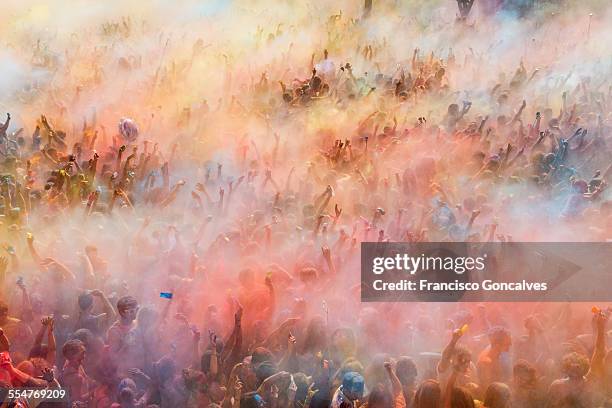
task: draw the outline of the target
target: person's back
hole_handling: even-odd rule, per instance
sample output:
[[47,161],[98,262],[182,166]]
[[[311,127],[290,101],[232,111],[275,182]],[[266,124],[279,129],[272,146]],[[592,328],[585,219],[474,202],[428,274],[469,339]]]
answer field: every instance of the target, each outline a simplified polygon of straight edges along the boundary
[[465,389],[461,387],[454,387],[452,391],[451,398],[451,408],[475,408],[474,400],[471,394]]
[[506,408],[510,407],[511,403],[511,393],[510,389],[506,384],[502,383],[491,383],[485,392],[484,405],[487,408]]
[[86,329],[90,331],[97,336],[101,335],[103,333],[100,329],[99,320],[97,317],[87,313],[83,313],[78,316],[76,325],[75,326],[75,330]]
[[358,372],[349,372],[344,375],[342,384],[336,391],[332,399],[331,408],[351,408],[356,407],[356,401],[362,398],[364,387],[364,378]]
[[547,398],[547,407],[554,408],[577,407],[575,408],[592,406],[593,398],[593,392],[592,383],[586,378],[589,371],[589,361],[588,357],[579,353],[573,352],[564,356],[561,363],[562,372],[567,377],[553,381],[549,388]]
[[482,389],[486,389],[492,382],[506,382],[510,379],[511,369],[511,364],[508,353],[512,343],[510,334],[508,330],[502,327],[495,327],[490,330],[489,337],[490,344],[479,356],[477,364],[479,384]]
[[125,374],[127,369],[135,367],[140,368],[137,363],[138,359],[135,352],[138,347],[142,347],[142,338],[138,336],[135,328],[136,326],[134,322],[139,307],[137,302],[132,296],[126,296],[118,300],[117,307],[120,318],[108,329],[106,342],[109,347],[111,355],[118,367],[117,371],[121,375]]
[[441,401],[441,390],[440,385],[437,381],[433,380],[426,380],[417,387],[414,398],[413,404],[413,408],[439,408]]
[[[388,408],[392,407],[395,408],[401,408],[393,404],[393,398],[390,392],[386,389],[385,389],[384,385],[379,383],[373,389],[368,396],[366,404],[367,408]],[[405,408],[405,403],[400,407]]]
[[19,319],[9,316],[9,309],[7,304],[0,300],[0,326],[11,344],[11,351],[27,354],[31,346],[33,338],[31,328]]

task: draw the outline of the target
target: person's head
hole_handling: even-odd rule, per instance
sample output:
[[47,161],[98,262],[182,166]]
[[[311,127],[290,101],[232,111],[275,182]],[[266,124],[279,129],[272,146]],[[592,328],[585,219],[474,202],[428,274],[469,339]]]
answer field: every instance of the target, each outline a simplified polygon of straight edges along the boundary
[[94,300],[92,295],[88,292],[84,292],[78,296],[78,305],[81,312],[87,312],[91,310],[93,306]]
[[87,349],[91,350],[91,346],[95,339],[95,337],[93,333],[88,329],[86,329],[82,328],[77,330],[73,333],[70,335],[70,339],[76,339],[81,341]]
[[351,372],[356,372],[364,375],[365,370],[364,366],[360,361],[353,357],[350,357],[344,361],[336,374],[336,379],[341,382],[345,374]]
[[76,339],[72,339],[67,341],[62,348],[62,353],[65,358],[72,364],[76,364],[80,365],[82,363],[85,356],[85,347],[82,341]]
[[458,345],[455,349],[452,359],[453,367],[454,370],[460,373],[466,373],[471,363],[471,352],[467,349]]
[[271,361],[265,361],[254,366],[254,371],[257,381],[258,386],[267,378],[277,373],[278,369],[275,363]]
[[572,183],[572,191],[578,194],[585,194],[588,190],[588,184],[585,180],[577,179],[579,180],[574,180]]
[[119,403],[123,406],[122,407],[126,406],[128,407],[133,406],[135,398],[135,394],[133,390],[130,388],[123,388],[119,393],[117,398]]
[[251,364],[254,366],[265,361],[272,361],[273,359],[273,355],[271,351],[264,347],[257,347],[252,351]]
[[163,357],[155,363],[155,371],[158,381],[162,384],[174,378],[176,373],[176,365],[173,359],[168,356]]
[[485,393],[484,404],[486,408],[507,408],[510,406],[511,394],[510,388],[504,383],[495,382],[489,385]]
[[356,341],[354,332],[349,328],[339,328],[334,331],[331,336],[331,348],[334,354],[335,354],[335,358],[339,358],[339,363],[349,357],[354,356],[356,349]]
[[451,406],[454,408],[475,408],[475,405],[473,397],[467,389],[460,387],[454,387],[451,394]]
[[96,246],[92,245],[88,245],[86,246],[85,247],[85,253],[91,258],[97,259],[98,254],[98,250]]
[[536,370],[528,361],[524,360],[520,360],[513,366],[513,380],[516,387],[521,388],[530,388],[536,385],[537,379],[537,375]]
[[455,116],[459,114],[459,108],[458,104],[452,104],[448,106],[448,114],[452,116]]
[[139,327],[143,329],[147,329],[153,326],[156,321],[157,321],[158,315],[157,311],[151,307],[145,306],[138,310],[137,317],[137,322]]
[[409,357],[403,356],[398,359],[396,366],[396,374],[403,386],[409,386],[414,385],[418,374],[417,368],[415,362]]
[[295,401],[299,401],[302,402],[306,399],[310,385],[312,384],[312,378],[303,373],[299,372],[300,373],[293,374],[294,381],[296,385],[297,389],[295,397]]
[[344,375],[342,382],[342,391],[345,396],[352,401],[361,399],[363,395],[364,387],[364,379],[362,375],[356,372],[349,372]]
[[384,366],[385,361],[389,361],[389,356],[381,353],[376,353],[378,354],[373,355],[371,360],[366,367],[364,374],[363,373],[366,383],[366,387],[369,389],[373,389],[374,386],[379,383],[386,383],[388,376],[387,371]]
[[306,284],[312,284],[316,282],[318,274],[316,269],[312,267],[304,267],[306,268],[302,268],[299,272],[299,277],[300,281]]
[[307,327],[305,335],[303,350],[305,352],[317,352],[326,349],[327,341],[325,322],[323,318],[319,316],[314,316],[310,321]]
[[492,328],[489,332],[488,336],[491,348],[499,352],[508,352],[512,343],[511,340],[511,334],[505,327],[497,326]]
[[136,299],[131,296],[122,296],[117,302],[117,309],[121,318],[125,322],[132,322],[136,319],[137,313],[139,307]]
[[136,383],[131,378],[127,377],[122,379],[121,379],[117,386],[117,392],[119,393],[124,389],[128,388],[135,392],[138,390]]
[[392,406],[392,396],[388,390],[386,389],[384,385],[379,383],[373,388],[367,398],[368,408],[386,408]]
[[439,408],[441,401],[441,388],[439,383],[435,380],[430,379],[422,382],[418,387],[415,393],[413,408]]
[[567,353],[562,359],[561,364],[561,369],[562,373],[571,379],[581,379],[585,376],[588,371],[590,366],[588,357],[583,354],[575,352]]
[[190,368],[186,368],[182,370],[182,377],[186,388],[190,391],[197,391],[202,389],[206,383],[206,375],[202,371]]

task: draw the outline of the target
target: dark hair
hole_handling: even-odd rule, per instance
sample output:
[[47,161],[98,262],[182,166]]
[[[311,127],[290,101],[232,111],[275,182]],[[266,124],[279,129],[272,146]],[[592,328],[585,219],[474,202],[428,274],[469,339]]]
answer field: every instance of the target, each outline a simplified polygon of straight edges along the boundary
[[502,343],[503,339],[507,338],[511,336],[510,332],[505,328],[501,326],[495,326],[489,330],[488,335],[489,340],[492,345],[496,345]]
[[95,336],[94,335],[89,329],[82,328],[75,331],[75,332],[70,335],[70,339],[76,339],[81,341],[86,347],[90,345]]
[[83,311],[84,311],[90,308],[93,304],[93,297],[90,293],[86,292],[81,294],[78,297],[78,302],[79,308]]
[[579,370],[578,374],[583,376],[588,372],[590,365],[588,357],[582,354],[576,352],[572,352],[563,356],[561,363],[561,369],[564,374],[568,375],[575,370]]
[[295,397],[295,401],[300,402],[304,402],[306,398],[308,393],[308,389],[311,383],[311,379],[304,373],[299,372],[294,374],[293,375],[294,381],[297,387],[297,389]]
[[303,353],[311,352],[315,352],[326,349],[327,342],[326,338],[325,321],[322,317],[318,316],[314,316],[310,321],[307,327],[304,337],[304,344],[302,350]]
[[452,391],[451,398],[451,404],[453,408],[475,408],[474,400],[472,395],[465,388],[459,387],[454,387]]
[[398,359],[396,366],[396,374],[402,384],[405,385],[414,381],[418,374],[417,366],[414,362],[410,357],[403,356]]
[[429,379],[421,383],[418,387],[415,394],[413,408],[439,408],[441,401],[441,388],[439,383],[435,380]]
[[276,364],[270,361],[265,361],[255,366],[254,370],[259,384],[261,384],[265,379],[274,374],[278,371]]
[[134,297],[130,296],[125,296],[118,299],[117,304],[117,308],[120,314],[124,312],[128,309],[131,308],[136,307],[138,304],[137,300]]
[[509,404],[511,396],[510,388],[506,384],[498,382],[494,382],[489,385],[485,393],[484,401],[484,405],[488,408],[506,408]]
[[392,407],[392,396],[389,392],[384,386],[383,384],[379,383],[372,389],[367,399],[368,403],[368,407],[371,407],[379,405],[385,407]]
[[266,361],[270,361],[273,360],[273,356],[271,352],[267,348],[263,347],[257,347],[253,350],[252,355],[251,364],[255,365],[256,364]]
[[157,379],[162,383],[174,377],[176,370],[176,365],[172,358],[165,356],[158,360],[155,364]]
[[62,353],[65,358],[70,359],[76,355],[80,351],[85,349],[83,342],[77,339],[72,339],[67,341],[66,341],[62,347]]
[[472,356],[471,352],[466,348],[462,346],[456,346],[454,349],[452,356],[454,362],[455,361],[457,360],[459,356],[467,356],[468,359],[471,360]]
[[119,393],[118,398],[118,402],[123,403],[133,403],[133,402],[135,398],[134,391],[130,388],[123,388]]
[[537,376],[536,369],[527,361],[523,359],[519,359],[513,368],[513,376],[529,377],[530,381],[529,382],[532,386],[537,380]]

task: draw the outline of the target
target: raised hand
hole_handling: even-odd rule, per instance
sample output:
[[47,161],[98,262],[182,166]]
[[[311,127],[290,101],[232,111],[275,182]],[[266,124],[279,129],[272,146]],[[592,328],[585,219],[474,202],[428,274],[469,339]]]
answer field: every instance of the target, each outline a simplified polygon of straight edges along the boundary
[[209,331],[209,344],[214,348],[212,349],[216,349],[217,341],[217,336],[214,331],[210,330]]
[[288,338],[288,351],[289,353],[293,353],[295,350],[296,343],[296,339],[290,331]]
[[394,359],[390,359],[389,361],[384,362],[384,367],[389,371],[395,371],[396,366],[396,362]]
[[323,246],[322,248],[321,246],[322,255],[326,261],[332,260],[331,259],[331,251],[329,247],[327,246]]
[[93,289],[95,290],[91,290],[90,293],[92,296],[101,297],[103,296],[103,292],[102,291],[98,289]]
[[237,310],[235,314],[235,322],[238,326],[241,322],[241,321],[243,313],[243,308],[241,304],[237,302]]
[[42,374],[40,378],[44,380],[49,383],[53,382],[54,380],[54,374],[52,369],[48,367],[46,367],[42,369]]

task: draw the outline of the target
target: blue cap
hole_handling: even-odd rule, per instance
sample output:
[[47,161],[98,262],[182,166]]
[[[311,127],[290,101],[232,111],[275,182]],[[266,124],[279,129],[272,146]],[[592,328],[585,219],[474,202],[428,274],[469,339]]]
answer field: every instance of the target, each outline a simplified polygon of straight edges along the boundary
[[345,374],[342,383],[343,393],[349,397],[353,397],[355,399],[361,398],[363,394],[364,390],[364,379],[362,375],[357,372],[352,371]]

